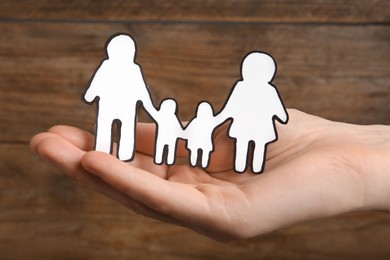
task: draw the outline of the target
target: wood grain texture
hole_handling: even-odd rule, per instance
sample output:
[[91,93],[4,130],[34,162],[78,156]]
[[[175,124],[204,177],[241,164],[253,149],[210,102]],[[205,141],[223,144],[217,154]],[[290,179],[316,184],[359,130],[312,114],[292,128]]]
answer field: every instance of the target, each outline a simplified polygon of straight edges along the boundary
[[34,19],[54,21],[58,20],[65,21],[73,20],[88,21],[145,21],[149,22],[156,21],[174,21],[181,22],[185,21],[228,22],[305,22],[360,23],[389,23],[390,3],[386,0],[375,0],[371,1],[363,0],[314,0],[310,1],[302,0],[281,0],[277,1],[271,0],[218,0],[214,1],[206,0],[196,0],[182,1],[168,0],[164,1],[122,0],[117,1],[103,0],[68,1],[58,0],[20,0],[16,1],[8,0],[1,0],[0,5],[0,19]]
[[135,38],[138,45],[137,61],[141,66],[157,106],[163,98],[172,97],[178,100],[180,117],[185,120],[192,119],[197,103],[205,99],[210,101],[217,111],[221,108],[234,82],[239,79],[241,59],[251,50],[260,50],[272,53],[278,63],[278,69],[275,81],[287,107],[293,107],[331,119],[357,123],[390,123],[390,72],[390,29],[386,26],[352,26],[240,25],[179,25],[143,24],[132,25],[118,24],[102,25],[76,24],[9,23],[0,25],[0,65],[1,103],[0,118],[2,125],[0,140],[28,141],[31,135],[58,123],[69,124],[92,130],[95,109],[79,101],[92,74],[105,54],[104,45],[107,38],[117,31],[130,32]]
[[[43,131],[55,124],[70,124],[92,131],[96,108],[82,103],[80,98],[92,74],[104,56],[104,44],[109,36],[117,32],[132,33],[138,45],[137,61],[141,66],[156,105],[167,96],[178,100],[180,119],[190,120],[198,102],[206,98],[219,111],[234,82],[240,77],[240,61],[246,53],[253,50],[267,51],[274,56],[278,64],[278,71],[274,82],[287,106],[334,120],[365,124],[390,124],[390,1],[337,0],[289,1],[205,1],[64,1],[0,0],[0,247],[0,259],[264,259],[390,259],[390,214],[371,212],[351,214],[303,223],[250,240],[226,244],[216,242],[188,230],[137,216],[121,206],[73,181],[42,161],[29,150],[27,143],[33,134]],[[141,121],[151,120],[141,115]]]

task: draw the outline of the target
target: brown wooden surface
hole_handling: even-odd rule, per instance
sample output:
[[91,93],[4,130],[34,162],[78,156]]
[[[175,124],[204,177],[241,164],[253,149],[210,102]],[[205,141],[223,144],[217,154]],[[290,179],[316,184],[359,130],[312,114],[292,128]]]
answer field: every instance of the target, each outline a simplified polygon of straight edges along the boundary
[[172,97],[178,100],[181,119],[186,120],[191,118],[198,102],[206,98],[219,110],[234,82],[238,79],[241,59],[250,50],[260,50],[270,52],[279,64],[275,81],[286,105],[330,119],[363,124],[390,124],[390,20],[389,1],[205,1],[201,4],[197,1],[120,1],[0,1],[0,157],[0,259],[120,259],[139,258],[188,259],[265,258],[304,259],[389,259],[390,218],[388,214],[371,212],[347,215],[304,223],[251,240],[227,244],[215,242],[185,229],[139,217],[120,206],[72,181],[42,161],[29,151],[27,144],[31,136],[56,124],[69,124],[92,130],[96,109],[81,102],[80,98],[91,75],[103,57],[105,40],[115,32],[132,33],[138,44],[137,62],[141,65],[156,105],[165,97]]
[[29,19],[70,21],[75,20],[86,21],[90,20],[97,21],[175,21],[179,22],[188,21],[197,21],[254,22],[264,21],[271,22],[327,22],[336,23],[340,22],[347,23],[389,23],[390,2],[386,0],[313,0],[309,1],[305,0],[216,0],[189,0],[185,1],[169,0],[162,1],[156,0],[119,0],[115,1],[105,0],[86,0],[82,1],[74,0],[67,1],[61,0],[1,0],[0,5],[0,18],[11,19]]

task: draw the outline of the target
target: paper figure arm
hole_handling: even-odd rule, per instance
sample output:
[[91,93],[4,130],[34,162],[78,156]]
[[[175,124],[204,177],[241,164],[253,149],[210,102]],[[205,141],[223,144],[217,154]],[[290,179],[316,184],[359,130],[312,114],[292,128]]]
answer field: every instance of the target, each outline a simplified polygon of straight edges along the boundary
[[158,112],[153,104],[150,92],[145,80],[141,69],[139,65],[135,64],[135,71],[136,71],[134,75],[136,77],[136,81],[135,81],[138,86],[136,89],[138,89],[139,93],[138,94],[138,100],[142,102],[142,106],[151,117],[156,120],[158,117]]
[[274,98],[275,96],[275,101],[274,101],[277,108],[275,112],[275,116],[277,116],[280,120],[281,122],[286,123],[287,123],[288,119],[287,111],[286,110],[279,95],[278,94],[276,89],[275,88],[275,93]]
[[93,102],[93,101],[97,96],[98,95],[94,93],[97,92],[94,90],[96,89],[91,86],[95,86],[91,84],[87,90],[84,95],[84,100],[89,103]]
[[282,104],[281,103],[281,107],[280,111],[277,116],[283,123],[287,123],[288,117],[287,113]]
[[179,138],[183,139],[187,138],[187,135],[179,119],[177,119],[178,128],[177,129],[177,138]]
[[98,68],[91,81],[89,86],[84,95],[84,98],[86,102],[90,103],[98,96],[99,96],[100,89],[101,87],[100,86],[104,79],[103,72],[102,72],[104,69],[104,61],[101,66]]
[[235,107],[240,104],[234,104],[238,102],[238,100],[237,89],[241,88],[240,86],[240,82],[238,82],[233,88],[227,99],[225,104],[222,109],[215,117],[216,126],[217,125],[219,125],[223,123],[227,120],[233,117],[234,113],[234,110],[238,108]]
[[220,113],[215,116],[215,125],[217,126],[223,123],[230,118],[227,112],[225,107]]
[[148,90],[146,90],[147,94],[148,95],[142,95],[145,97],[141,100],[144,108],[149,115],[156,120],[158,117],[158,112],[154,105],[153,105],[150,94]]

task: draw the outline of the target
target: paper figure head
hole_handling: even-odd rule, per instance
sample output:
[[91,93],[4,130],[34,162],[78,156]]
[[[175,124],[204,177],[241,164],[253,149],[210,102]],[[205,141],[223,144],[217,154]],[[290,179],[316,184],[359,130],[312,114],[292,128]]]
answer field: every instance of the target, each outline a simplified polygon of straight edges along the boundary
[[108,43],[107,46],[107,53],[110,60],[129,60],[134,61],[135,57],[135,53],[136,49],[134,41],[129,35],[122,34],[114,36]]
[[160,109],[161,112],[169,114],[175,114],[177,109],[177,104],[175,100],[170,98],[167,98],[161,102]]
[[248,54],[243,61],[242,66],[241,73],[244,80],[252,81],[271,82],[275,74],[276,70],[276,64],[273,58],[269,55],[265,53],[261,52],[253,52]]
[[196,115],[197,117],[204,116],[213,116],[213,109],[212,107],[208,102],[204,101],[205,102],[201,102],[198,106]]

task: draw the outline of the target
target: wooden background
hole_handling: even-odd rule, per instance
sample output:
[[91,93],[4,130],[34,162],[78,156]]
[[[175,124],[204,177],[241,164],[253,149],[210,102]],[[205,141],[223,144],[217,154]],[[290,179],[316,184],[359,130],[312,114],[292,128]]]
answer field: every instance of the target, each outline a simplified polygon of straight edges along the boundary
[[104,55],[104,45],[108,37],[117,32],[132,33],[138,44],[137,61],[142,67],[156,104],[166,97],[178,99],[181,119],[186,120],[191,118],[199,101],[206,98],[219,110],[234,82],[238,79],[241,59],[250,50],[261,50],[271,53],[279,64],[275,81],[287,107],[292,107],[330,119],[362,124],[390,124],[390,1],[362,0],[232,1],[207,0],[199,1],[123,1],[72,0],[66,1],[0,0],[0,259],[228,259],[282,258],[287,259],[390,259],[390,214],[375,212],[352,214],[300,224],[250,240],[226,244],[216,242],[188,230],[137,216],[121,206],[73,181],[42,161],[29,150],[28,143],[31,136],[56,124],[70,124],[89,130],[93,129],[95,109],[81,102],[80,98],[92,74]]

